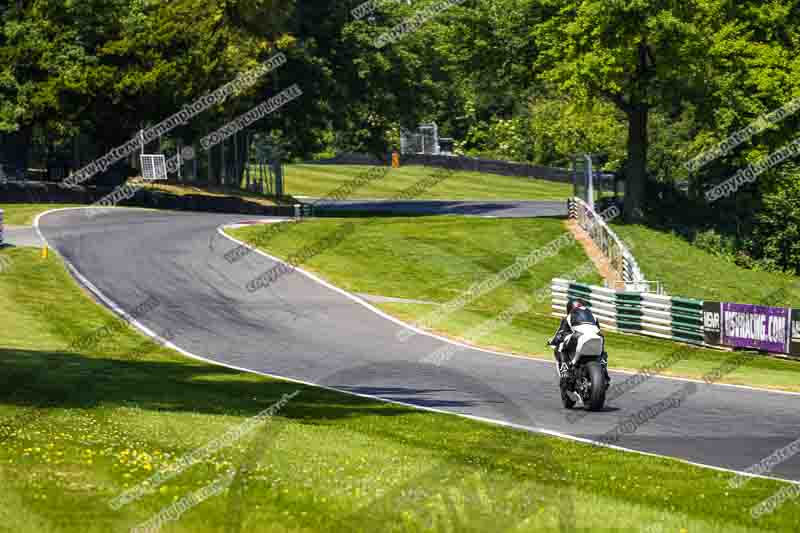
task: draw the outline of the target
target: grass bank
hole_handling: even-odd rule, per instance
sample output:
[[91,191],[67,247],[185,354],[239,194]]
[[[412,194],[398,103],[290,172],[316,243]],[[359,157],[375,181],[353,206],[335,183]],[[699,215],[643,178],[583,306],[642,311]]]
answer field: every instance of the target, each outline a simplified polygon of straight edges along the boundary
[[[174,532],[249,531],[560,531],[580,528],[664,532],[713,532],[796,531],[797,503],[792,502],[756,523],[747,511],[783,485],[779,482],[756,480],[733,492],[726,485],[732,475],[666,460],[630,454],[497,427],[452,416],[424,412],[237,372],[188,360],[145,339],[98,306],[77,287],[56,257],[43,260],[33,250],[0,249],[7,268],[0,278],[0,360],[0,516],[4,528],[17,532],[103,532],[127,529],[146,522],[162,511],[173,515],[163,529]],[[136,501],[114,511],[108,504],[120,492],[176,465],[177,461],[295,392],[295,396],[255,431],[204,457]],[[184,512],[169,510],[186,496],[220,481],[229,470],[236,473],[230,486]],[[112,336],[97,336],[103,326],[111,326]],[[71,349],[76,340],[89,338],[78,351]]]
[[[146,183],[146,189],[178,197],[190,195],[221,199],[230,198],[240,198],[248,202],[266,207],[274,206],[280,203],[293,204],[297,201],[290,197],[286,197],[279,202],[271,197],[227,187],[207,186],[203,184],[173,183],[165,182]],[[85,207],[85,204],[35,203],[0,203],[0,209],[4,209],[4,223],[10,225],[31,225],[38,214],[52,209],[71,207]]]
[[[485,280],[513,264],[518,257],[523,257],[557,239],[567,231],[561,221],[548,219],[482,219],[466,217],[430,217],[413,219],[347,219],[358,224],[358,230],[341,243],[314,257],[303,266],[351,292],[435,302],[443,304],[468,292],[472,285]],[[478,340],[479,345],[520,354],[549,358],[553,355],[544,345],[557,328],[558,320],[550,316],[549,292],[543,300],[532,298],[540,289],[549,287],[551,278],[569,276],[579,266],[590,264],[582,248],[574,244],[561,248],[557,255],[539,262],[519,276],[480,297],[471,300],[461,309],[446,316],[430,328],[439,333],[469,341],[469,331],[496,317],[522,298],[531,301],[531,312],[518,315],[513,322]],[[800,391],[800,362],[761,357],[755,358],[725,377],[725,382]],[[608,337],[611,367],[636,370],[668,356],[681,346],[664,340],[610,333]],[[309,220],[271,240],[266,246],[267,251],[284,258],[334,232],[344,221],[340,219]],[[730,357],[729,353],[703,349],[690,349],[686,357],[665,371],[669,375],[699,378]],[[379,307],[408,322],[417,322],[434,309],[429,304],[381,303]],[[665,253],[646,252],[652,245],[649,235],[631,235],[639,257],[666,257]],[[263,227],[254,226],[231,231],[237,238],[257,242]],[[589,283],[600,284],[600,275],[593,273],[578,278]]]
[[[458,171],[440,183],[421,194],[417,199],[428,200],[565,200],[572,194],[572,185],[542,180],[463,171]],[[349,182],[369,168],[368,166],[348,165],[329,165],[295,164],[286,166],[285,185],[287,193],[297,196],[325,197],[344,183]],[[435,168],[412,165],[391,170],[383,179],[374,181],[352,192],[349,199],[376,199],[391,198],[399,191],[411,186],[436,171]]]
[[31,225],[38,214],[53,209],[72,207],[81,207],[77,204],[60,204],[38,203],[29,204],[21,203],[0,203],[0,207],[4,212],[4,223],[10,225]]
[[[670,294],[714,301],[724,301],[755,304],[762,303],[800,307],[800,279],[790,275],[748,270],[698,248],[677,235],[639,225],[613,225],[614,230],[623,238],[631,238],[636,244],[635,256],[647,278],[662,281]],[[785,288],[785,295],[778,303],[770,296],[781,287]]]

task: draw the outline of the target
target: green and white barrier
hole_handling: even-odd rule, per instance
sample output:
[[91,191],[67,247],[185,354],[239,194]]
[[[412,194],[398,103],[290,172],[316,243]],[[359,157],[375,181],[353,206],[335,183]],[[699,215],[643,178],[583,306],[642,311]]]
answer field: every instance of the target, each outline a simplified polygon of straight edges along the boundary
[[314,206],[310,204],[294,204],[294,217],[299,218],[312,217],[314,214]]
[[608,330],[645,335],[700,345],[704,344],[703,313],[703,301],[641,292],[629,292],[584,284],[562,279],[554,279],[551,286],[552,296],[552,315],[560,317],[564,316],[566,304],[571,299],[581,299],[587,303],[603,328]]

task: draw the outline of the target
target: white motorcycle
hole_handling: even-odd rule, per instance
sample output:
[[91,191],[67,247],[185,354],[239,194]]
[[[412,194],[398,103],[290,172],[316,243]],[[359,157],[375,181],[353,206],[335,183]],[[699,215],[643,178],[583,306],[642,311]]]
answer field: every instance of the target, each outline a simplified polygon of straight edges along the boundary
[[[579,399],[590,410],[595,411],[600,410],[604,407],[606,392],[610,384],[610,378],[607,371],[607,363],[608,357],[605,351],[604,338],[600,333],[599,327],[589,324],[583,324],[574,327],[572,333],[566,337],[558,348],[567,354],[570,358],[569,373],[567,379],[562,381],[561,392],[562,402],[565,408],[572,409]],[[549,346],[557,348],[550,343]]]

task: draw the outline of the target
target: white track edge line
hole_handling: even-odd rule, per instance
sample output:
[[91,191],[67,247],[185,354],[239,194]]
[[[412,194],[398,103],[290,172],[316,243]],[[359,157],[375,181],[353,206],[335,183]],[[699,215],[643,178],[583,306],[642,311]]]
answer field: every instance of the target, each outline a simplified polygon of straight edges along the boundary
[[[78,281],[105,303],[112,311],[121,316],[146,335],[156,340],[161,344],[189,358],[225,368],[318,388],[358,397],[435,413],[454,416],[499,426],[551,436],[567,440],[639,455],[671,460],[697,467],[754,478],[783,482],[800,486],[800,481],[751,473],[692,461],[686,459],[613,445],[544,428],[535,427],[502,420],[451,411],[394,400],[373,395],[359,393],[289,377],[262,372],[233,365],[199,356],[180,347],[158,335],[127,313],[79,272],[76,267],[53,248]],[[53,212],[81,209],[85,207],[51,209],[37,215],[34,221],[34,227],[46,246],[51,247],[39,228],[39,222],[42,217]],[[319,281],[344,294],[349,294],[321,280]],[[298,268],[301,272],[314,279],[313,275]],[[267,257],[272,258],[259,250],[253,249]],[[392,321],[401,322],[389,316]],[[232,237],[225,235],[232,240],[238,241]],[[454,342],[448,339],[442,339],[448,342]],[[373,307],[365,302],[368,307]]]
[[[229,228],[234,229],[235,224],[227,224],[217,228],[217,232],[228,239],[257,253],[271,260],[285,265],[318,283],[356,302],[382,317],[392,322],[421,335],[427,336],[453,345],[494,355],[549,364],[553,364],[551,360],[538,357],[517,355],[505,352],[497,351],[468,344],[421,329],[414,326],[386,313],[360,297],[328,282],[318,276],[299,267],[290,265],[281,259],[248,244],[226,233],[224,229]],[[711,386],[727,387],[776,394],[800,396],[800,392],[788,391],[735,384],[721,383],[715,383],[707,384],[705,380],[658,374],[653,374],[650,378],[696,383]],[[642,372],[610,368],[611,372],[629,375],[638,375]]]

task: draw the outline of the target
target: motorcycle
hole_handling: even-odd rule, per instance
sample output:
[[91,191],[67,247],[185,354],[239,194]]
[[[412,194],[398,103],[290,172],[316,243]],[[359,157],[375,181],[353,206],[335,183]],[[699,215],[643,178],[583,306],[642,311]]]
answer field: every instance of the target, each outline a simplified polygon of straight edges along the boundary
[[[588,325],[581,325],[575,327],[573,332],[562,343],[563,348],[570,357],[570,361],[567,379],[561,382],[561,396],[564,407],[568,409],[573,409],[579,399],[588,410],[595,411],[600,410],[604,407],[606,392],[610,384],[610,377],[607,371],[608,356],[605,349],[603,336],[599,334],[599,327]],[[557,345],[549,344],[552,348],[557,349]],[[558,362],[556,366],[558,373]]]

